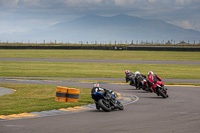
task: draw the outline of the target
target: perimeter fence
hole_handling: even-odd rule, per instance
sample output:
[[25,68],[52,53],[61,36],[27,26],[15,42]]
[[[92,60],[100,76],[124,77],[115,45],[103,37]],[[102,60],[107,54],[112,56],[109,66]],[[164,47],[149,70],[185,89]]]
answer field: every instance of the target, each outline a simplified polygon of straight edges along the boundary
[[136,43],[132,40],[130,44],[127,40],[123,43],[122,41],[118,42],[116,40],[113,44],[112,42],[107,43],[106,41],[102,42],[103,41],[97,41],[89,43],[88,41],[81,41],[73,43],[65,42],[58,42],[55,40],[54,42],[50,41],[48,42],[45,40],[44,39],[42,43],[34,42],[36,43],[29,42],[31,41],[25,42],[0,42],[0,49],[79,49],[98,50],[135,50],[140,51],[138,50],[153,51],[195,51],[199,52],[200,50],[200,39],[198,43],[195,41],[194,40],[192,44],[189,40],[188,42],[182,41],[178,42],[180,43],[175,43],[175,41],[171,40],[164,43],[164,40],[161,44],[159,41],[151,41],[151,43],[147,41],[136,41]]
[[147,41],[142,40],[120,41],[81,41],[69,42],[54,40],[55,41],[49,40],[51,41],[46,40],[38,41],[29,41],[31,40],[23,41],[1,41],[0,39],[0,44],[1,46],[5,45],[9,46],[10,45],[17,46],[21,45],[22,46],[28,45],[32,46],[35,45],[66,45],[87,45],[91,46],[92,45],[99,46],[106,45],[110,46],[125,45],[129,46],[130,44],[131,46],[138,45],[144,45],[148,46],[150,45],[154,46],[158,45],[163,46],[169,46],[190,45],[188,46],[196,45],[200,45],[200,40],[196,41],[198,40],[191,41],[191,40],[186,41],[182,40],[178,41],[174,40],[170,40],[164,41],[166,40],[158,41],[160,40],[152,41],[154,40],[150,41],[146,40]]

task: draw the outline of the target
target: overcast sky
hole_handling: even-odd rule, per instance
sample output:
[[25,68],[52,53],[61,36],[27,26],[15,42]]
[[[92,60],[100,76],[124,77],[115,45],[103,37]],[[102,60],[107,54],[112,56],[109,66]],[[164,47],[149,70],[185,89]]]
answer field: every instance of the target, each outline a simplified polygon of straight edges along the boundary
[[124,14],[150,19],[159,19],[163,21],[177,25],[189,29],[200,30],[200,0],[0,0],[0,33],[4,33],[21,32],[26,31],[37,28],[45,28],[56,23],[67,21],[89,14],[95,14],[105,16],[111,16],[119,14]]

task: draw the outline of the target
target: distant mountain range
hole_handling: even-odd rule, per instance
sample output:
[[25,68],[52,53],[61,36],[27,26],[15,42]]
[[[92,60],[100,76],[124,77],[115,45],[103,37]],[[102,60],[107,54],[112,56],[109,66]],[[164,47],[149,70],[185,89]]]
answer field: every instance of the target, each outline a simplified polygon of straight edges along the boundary
[[57,42],[70,42],[89,41],[87,42],[104,41],[111,42],[117,41],[121,41],[125,42],[126,41],[130,42],[133,40],[134,42],[143,40],[144,41],[148,40],[149,41],[163,41],[167,42],[169,40],[175,40],[176,42],[180,42],[180,40],[191,41],[195,41],[193,40],[200,41],[200,32],[198,31],[187,29],[182,28],[162,21],[154,19],[147,19],[136,17],[130,16],[123,14],[118,15],[111,17],[104,17],[91,14],[86,16],[79,18],[69,22],[63,22],[55,24],[48,28],[40,30],[37,29],[22,33],[17,33],[9,35],[10,34],[4,35],[0,35],[0,38],[4,37],[8,37],[8,39],[19,40],[28,40],[33,41],[38,40],[45,40],[52,41],[57,40]]

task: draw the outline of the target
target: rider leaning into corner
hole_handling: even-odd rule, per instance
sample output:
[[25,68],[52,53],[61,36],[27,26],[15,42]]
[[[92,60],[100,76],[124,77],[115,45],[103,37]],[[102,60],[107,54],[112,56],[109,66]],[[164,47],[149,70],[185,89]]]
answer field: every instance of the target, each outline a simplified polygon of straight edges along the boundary
[[[115,103],[117,103],[117,98],[115,93],[114,92],[114,91],[107,89],[103,88],[102,89],[98,83],[94,83],[93,86],[92,91],[91,89],[91,94],[98,92],[100,92],[104,94],[105,91],[108,90],[108,92],[112,94],[112,98],[114,99]],[[98,107],[97,103],[95,103],[96,105],[96,107]]]
[[91,91],[91,95],[92,93],[101,92],[99,91],[104,92],[105,90],[106,89],[99,87],[101,86],[97,83],[93,84],[93,87]]
[[149,71],[148,74],[148,78],[147,79],[150,89],[151,92],[154,92],[155,91],[157,86],[156,87],[157,81],[161,81],[162,80],[159,76],[155,75],[152,71]]
[[130,81],[130,85],[133,86],[135,85],[135,74],[134,73],[129,71],[130,70],[125,70],[126,77],[125,75],[126,82]]
[[142,78],[146,78],[146,76],[142,74],[141,75],[139,71],[136,71],[135,74],[135,82],[136,90],[139,86],[143,86],[141,84],[143,83],[141,81],[144,79]]

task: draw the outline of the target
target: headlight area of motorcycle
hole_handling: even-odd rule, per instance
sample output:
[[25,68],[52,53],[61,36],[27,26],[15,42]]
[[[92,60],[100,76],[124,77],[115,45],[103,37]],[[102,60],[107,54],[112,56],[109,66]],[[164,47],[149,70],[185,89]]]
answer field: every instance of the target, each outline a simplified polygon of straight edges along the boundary
[[110,99],[111,98],[111,94],[107,94],[106,97],[106,99]]

